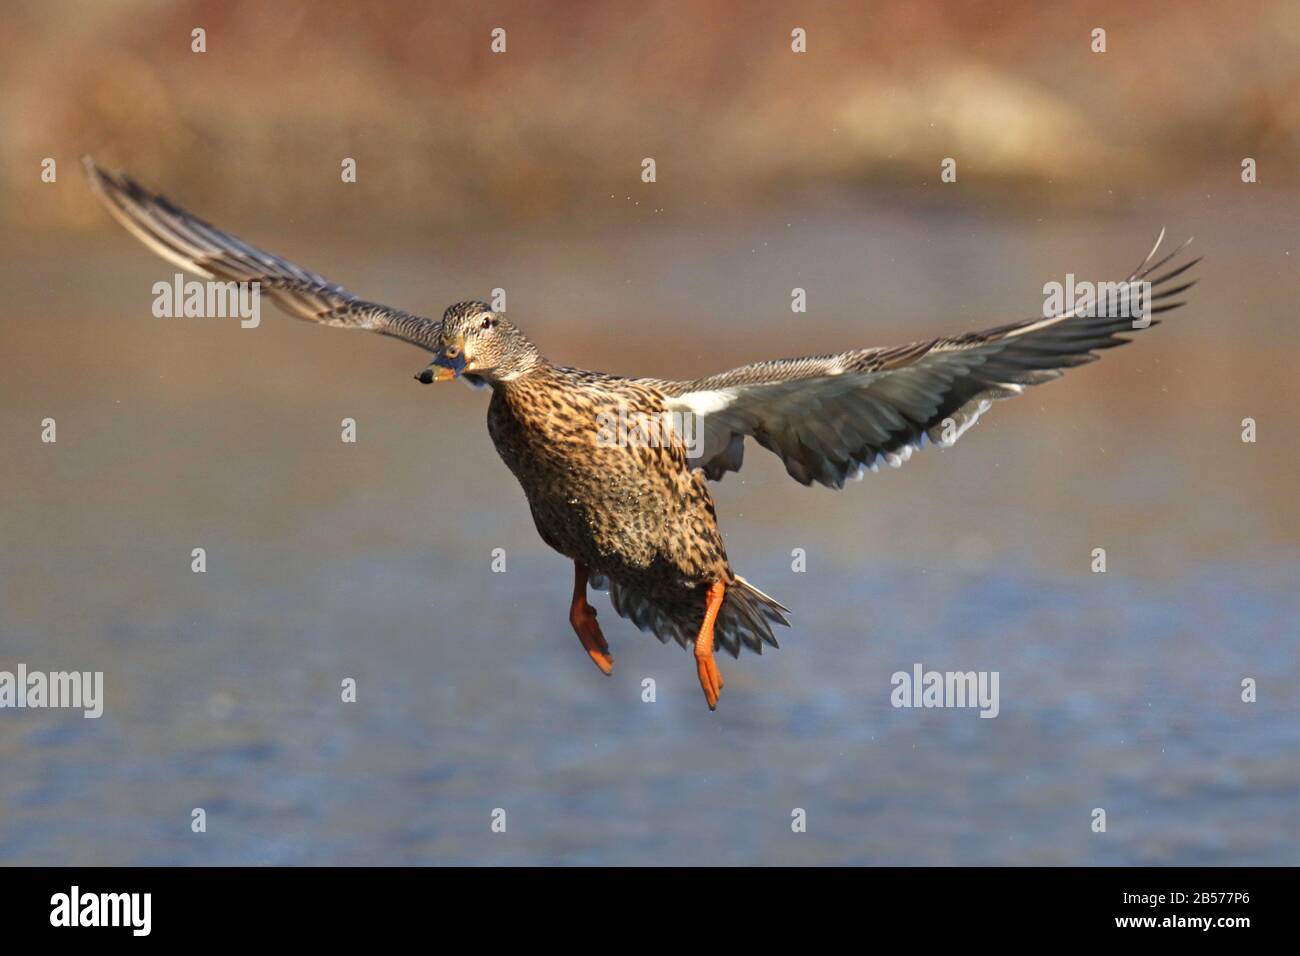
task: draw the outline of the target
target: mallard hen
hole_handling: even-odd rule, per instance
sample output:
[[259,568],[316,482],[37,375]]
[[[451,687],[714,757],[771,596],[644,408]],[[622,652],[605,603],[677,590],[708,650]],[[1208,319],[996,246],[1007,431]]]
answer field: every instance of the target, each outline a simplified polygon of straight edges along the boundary
[[[1156,261],[1164,231],[1142,264],[1126,279],[1112,318],[1074,310],[976,332],[895,347],[758,363],[690,382],[621,377],[550,364],[516,324],[478,300],[456,303],[436,320],[360,300],[337,284],[209,225],[122,175],[104,172],[88,158],[85,163],[93,188],[115,218],[138,239],[169,262],[206,279],[254,283],[290,315],[323,325],[370,330],[409,342],[434,354],[431,364],[415,377],[425,383],[459,378],[492,391],[487,426],[497,452],[522,485],[541,539],[575,564],[570,623],[597,668],[611,674],[614,660],[587,597],[588,585],[608,588],[613,609],[643,630],[693,649],[698,678],[711,711],[725,683],[713,655],[718,645],[733,656],[777,645],[772,626],[788,626],[787,609],[736,574],[729,563],[707,482],[741,468],[746,437],[778,455],[793,479],[837,488],[884,463],[896,468],[927,443],[950,445],[997,399],[1008,398],[1098,357],[1095,352],[1128,342],[1120,333],[1158,323],[1148,317],[1182,305],[1174,298],[1195,283],[1174,281],[1200,260],[1191,260],[1151,279],[1187,245]],[[1137,284],[1146,282],[1145,319],[1131,318]]]

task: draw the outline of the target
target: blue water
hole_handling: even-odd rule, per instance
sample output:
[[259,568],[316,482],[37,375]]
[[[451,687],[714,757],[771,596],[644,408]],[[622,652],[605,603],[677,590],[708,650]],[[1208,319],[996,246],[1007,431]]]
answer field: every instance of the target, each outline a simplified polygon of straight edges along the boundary
[[[0,382],[0,668],[103,670],[106,702],[99,721],[68,711],[0,711],[0,864],[480,864],[503,863],[1300,864],[1300,687],[1294,347],[1279,316],[1295,314],[1280,260],[1255,236],[1235,251],[1225,243],[1196,308],[1096,364],[997,408],[952,450],[932,450],[837,494],[796,485],[759,449],[716,492],[733,565],[796,612],[777,652],[720,661],[727,683],[718,712],[707,712],[689,654],[637,632],[596,599],[617,663],[611,679],[595,671],[566,623],[571,569],[538,541],[521,495],[486,439],[483,394],[414,385],[422,356],[392,343],[264,317],[262,330],[160,324],[146,313],[154,262],[128,246],[69,278],[60,258],[9,265],[18,312],[4,322],[7,374]],[[613,307],[537,290],[554,265],[507,241],[466,285],[485,285],[494,266],[519,270],[513,308],[538,310],[537,333],[556,359],[653,374],[705,371],[780,352],[898,341],[1000,319],[993,275],[1032,269],[1061,249],[1131,250],[1132,224],[1097,224],[1063,239],[1010,240],[1011,226],[980,245],[959,229],[871,239],[879,254],[859,261],[843,226],[770,232],[774,251],[722,256],[714,274],[660,290],[640,282],[618,299],[616,273],[707,258],[708,239],[696,233],[641,240],[647,260],[578,255],[568,280],[607,289]],[[892,708],[890,676],[920,663],[927,669],[998,671],[1000,714]],[[792,326],[758,283],[786,242],[838,281],[831,306]],[[926,263],[960,261],[974,284],[936,282]],[[853,311],[877,289],[908,288],[885,313]],[[702,338],[696,315],[675,307],[698,291],[717,324]],[[1243,415],[1261,420],[1258,444],[1239,441]],[[1234,311],[1242,281],[1258,290],[1256,308]],[[57,445],[36,440],[45,415],[59,419]],[[338,441],[343,416],[359,421],[357,445]],[[190,572],[194,546],[207,548],[208,572]],[[1107,573],[1089,570],[1094,547],[1107,548]],[[1258,702],[1241,701],[1242,679],[1258,681]],[[343,679],[356,679],[357,702],[340,701]],[[1093,808],[1107,811],[1106,833],[1091,832]],[[207,832],[191,832],[193,809],[206,810]],[[807,833],[791,832],[794,809],[807,812]],[[792,549],[807,553],[807,572],[791,571]],[[494,548],[507,553],[506,572],[491,572]],[[506,811],[505,833],[490,829],[495,809]]]

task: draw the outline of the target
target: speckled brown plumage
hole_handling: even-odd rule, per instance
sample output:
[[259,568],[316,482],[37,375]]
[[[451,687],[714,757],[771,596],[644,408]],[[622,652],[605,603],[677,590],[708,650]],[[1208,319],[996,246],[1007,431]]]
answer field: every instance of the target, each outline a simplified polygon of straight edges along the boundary
[[663,394],[633,381],[544,365],[495,389],[488,411],[488,429],[498,452],[524,489],[540,535],[552,548],[635,591],[665,598],[721,580],[731,582],[732,575],[717,526],[714,505],[702,477],[688,469],[683,443],[631,445],[600,441],[597,423],[604,416],[659,414],[664,408]]
[[[493,389],[487,426],[498,453],[522,485],[541,539],[574,562],[575,584],[569,619],[584,648],[602,671],[610,673],[614,661],[586,597],[587,585],[607,586],[616,612],[662,639],[694,647],[698,676],[711,709],[724,683],[713,659],[714,644],[732,653],[776,645],[772,625],[786,625],[785,608],[735,574],[728,560],[707,482],[741,467],[747,438],[780,456],[792,478],[837,488],[884,463],[896,468],[927,443],[950,445],[991,406],[1129,340],[1122,334],[1158,323],[1148,317],[1180,306],[1174,298],[1194,283],[1171,284],[1197,260],[1151,277],[1179,252],[1154,260],[1164,232],[1107,312],[1068,311],[892,348],[857,349],[833,355],[760,362],[690,382],[626,378],[551,365],[516,325],[481,301],[457,302],[439,321],[364,301],[318,275],[241,242],[122,176],[106,173],[87,160],[92,185],[118,222],[165,259],[204,277],[257,283],[291,315],[321,324],[370,330],[407,341],[435,354],[432,363],[418,377],[423,383],[454,378]],[[632,420],[667,423],[669,415],[693,417],[701,439],[688,447],[675,429],[611,436],[608,422]],[[1128,308],[1144,300],[1146,324],[1135,323]]]
[[610,585],[615,606],[665,639],[673,638],[685,647],[698,629],[709,584],[720,580],[730,586],[715,634],[720,644],[735,656],[743,643],[759,652],[764,641],[775,646],[770,623],[784,623],[780,607],[735,577],[718,528],[715,506],[702,473],[690,468],[682,438],[665,430],[660,441],[623,442],[604,440],[598,423],[643,416],[655,420],[666,411],[665,395],[656,387],[639,381],[540,363],[525,374],[497,385],[488,409],[488,430],[499,454],[523,487],[540,537],[552,548],[587,567]]

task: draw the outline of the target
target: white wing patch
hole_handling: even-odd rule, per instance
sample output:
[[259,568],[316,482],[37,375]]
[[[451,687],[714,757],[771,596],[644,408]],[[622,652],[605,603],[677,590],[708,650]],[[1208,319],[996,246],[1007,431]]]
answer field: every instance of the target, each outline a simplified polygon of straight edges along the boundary
[[669,401],[668,405],[670,410],[691,412],[699,416],[706,416],[724,410],[734,402],[738,390],[731,389],[700,391],[687,393]]
[[[988,399],[981,399],[976,407],[967,413],[963,421],[958,422],[954,419],[956,429],[951,436],[936,442],[941,447],[950,447],[972,426],[977,422],[980,416],[992,406],[992,401]],[[945,427],[941,425],[939,430],[942,436]],[[1018,395],[1020,389],[1015,391]]]

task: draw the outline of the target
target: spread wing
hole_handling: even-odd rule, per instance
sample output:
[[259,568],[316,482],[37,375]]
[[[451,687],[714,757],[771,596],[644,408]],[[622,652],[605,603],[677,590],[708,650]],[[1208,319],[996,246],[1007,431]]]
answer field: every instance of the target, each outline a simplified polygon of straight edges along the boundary
[[82,159],[93,190],[116,220],[147,247],[172,264],[206,279],[258,283],[261,290],[291,316],[329,326],[364,329],[391,336],[432,351],[439,346],[441,322],[362,300],[335,283],[282,258],[257,249],[181,209],[161,195],[151,193],[125,175],[113,174],[99,168],[90,157]]
[[[1055,379],[1066,369],[1095,360],[1097,351],[1129,342],[1121,333],[1159,323],[1149,316],[1182,306],[1175,298],[1195,282],[1173,283],[1200,259],[1194,259],[1151,279],[1187,246],[1187,242],[1156,262],[1156,253],[1164,237],[1163,229],[1147,257],[1122,285],[1101,316],[1090,317],[1079,310],[894,348],[864,349],[833,355],[756,363],[691,382],[653,382],[666,393],[671,411],[691,413],[702,426],[701,453],[690,461],[712,480],[741,467],[746,436],[781,457],[789,474],[806,486],[814,482],[841,489],[848,477],[860,478],[865,469],[877,470],[882,462],[897,467],[926,442],[950,445],[996,400],[1020,394],[1025,387]],[[1128,316],[1141,282],[1150,282],[1150,299],[1138,324]]]

